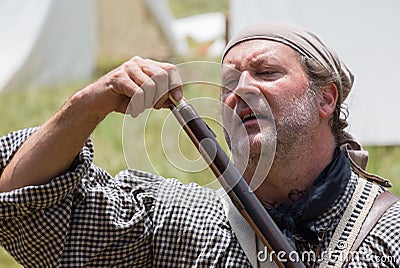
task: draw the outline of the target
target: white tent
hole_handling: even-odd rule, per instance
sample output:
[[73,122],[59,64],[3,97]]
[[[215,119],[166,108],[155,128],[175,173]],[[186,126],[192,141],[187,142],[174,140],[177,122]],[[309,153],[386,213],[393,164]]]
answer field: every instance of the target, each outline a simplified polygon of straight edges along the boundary
[[97,60],[111,59],[115,61],[125,60],[134,55],[162,59],[168,56],[184,52],[186,43],[179,39],[172,30],[173,17],[165,0],[59,0],[0,0],[0,90],[26,90],[42,85],[53,85],[66,82],[87,80],[93,75]]
[[95,15],[94,0],[81,1],[77,0],[63,1],[43,0],[39,1],[33,0],[2,0],[0,4],[0,35],[1,39],[0,46],[0,89],[8,89],[12,90],[27,89],[42,84],[53,84],[59,81],[72,81],[86,78],[92,73],[95,62],[96,53],[95,46]]
[[316,33],[331,47],[340,55],[356,76],[356,80],[352,91],[347,101],[350,113],[349,120],[350,124],[349,131],[357,137],[363,144],[374,145],[389,145],[400,144],[400,125],[398,120],[397,103],[400,98],[399,74],[400,70],[400,32],[398,28],[400,24],[400,2],[396,0],[375,1],[355,0],[338,0],[330,2],[315,0],[306,0],[302,1],[288,0],[273,1],[269,0],[230,0],[230,31],[231,35],[246,25],[258,22],[288,22],[302,25]]

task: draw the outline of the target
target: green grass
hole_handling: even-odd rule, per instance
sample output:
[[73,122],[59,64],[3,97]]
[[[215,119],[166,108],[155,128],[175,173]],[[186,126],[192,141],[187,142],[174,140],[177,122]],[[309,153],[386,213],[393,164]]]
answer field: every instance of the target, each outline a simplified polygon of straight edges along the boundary
[[369,161],[367,167],[367,171],[381,176],[388,179],[393,183],[393,187],[388,190],[400,196],[400,146],[379,146],[375,147],[369,146],[364,147],[369,153]]

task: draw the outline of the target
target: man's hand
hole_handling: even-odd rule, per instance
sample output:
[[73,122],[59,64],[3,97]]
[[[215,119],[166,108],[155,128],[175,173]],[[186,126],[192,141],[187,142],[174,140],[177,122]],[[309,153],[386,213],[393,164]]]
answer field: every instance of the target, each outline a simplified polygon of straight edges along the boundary
[[181,79],[175,66],[168,63],[163,63],[137,57],[133,58],[107,74],[91,85],[86,88],[87,93],[95,97],[91,106],[94,111],[107,114],[112,111],[127,113],[135,117],[148,108],[153,107],[157,109],[168,106],[170,102],[168,98],[169,91],[176,100],[182,99],[182,84]]
[[108,114],[114,111],[124,113],[128,113],[135,117],[148,108],[156,108],[167,107],[170,103],[168,96],[169,91],[176,100],[182,99],[182,83],[176,68],[171,64],[157,62],[135,57],[76,93],[67,101],[59,111],[36,131],[18,150],[2,173],[0,180],[0,192],[8,191],[30,185],[37,185],[46,183],[56,176],[66,172],[89,136],[95,128],[104,118]]

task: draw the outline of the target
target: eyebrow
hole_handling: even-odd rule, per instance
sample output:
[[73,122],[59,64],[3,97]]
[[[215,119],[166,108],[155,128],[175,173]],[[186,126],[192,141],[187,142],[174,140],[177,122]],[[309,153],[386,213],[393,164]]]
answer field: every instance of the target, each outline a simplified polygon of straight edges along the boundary
[[266,53],[265,53],[258,55],[258,56],[251,59],[249,63],[249,66],[254,67],[252,68],[265,64],[272,67],[280,65],[282,65],[282,64],[278,58],[270,55],[266,55]]

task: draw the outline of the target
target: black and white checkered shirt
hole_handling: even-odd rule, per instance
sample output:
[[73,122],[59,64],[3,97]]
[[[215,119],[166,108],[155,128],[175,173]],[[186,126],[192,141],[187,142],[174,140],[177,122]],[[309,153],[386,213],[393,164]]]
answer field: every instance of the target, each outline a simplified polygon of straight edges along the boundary
[[[250,267],[250,263],[236,238],[222,207],[220,200],[215,191],[192,184],[184,185],[174,179],[167,179],[143,172],[128,170],[121,172],[114,178],[104,171],[92,164],[93,146],[89,141],[81,151],[70,171],[45,185],[27,187],[7,193],[0,194],[0,243],[18,262],[27,267],[78,267],[82,266],[97,267]],[[354,260],[349,267],[400,267],[400,261],[400,207],[398,203],[390,208],[362,244],[360,249],[380,257],[380,261]],[[323,242],[326,247],[355,187],[357,176],[353,173],[345,194],[338,198],[332,208],[321,216],[317,221],[317,230],[329,230]],[[29,129],[10,133],[0,139],[0,170],[2,171],[22,142],[35,130]],[[309,243],[301,240],[297,242],[299,250],[311,250]],[[391,256],[392,260],[382,263],[383,256]]]

